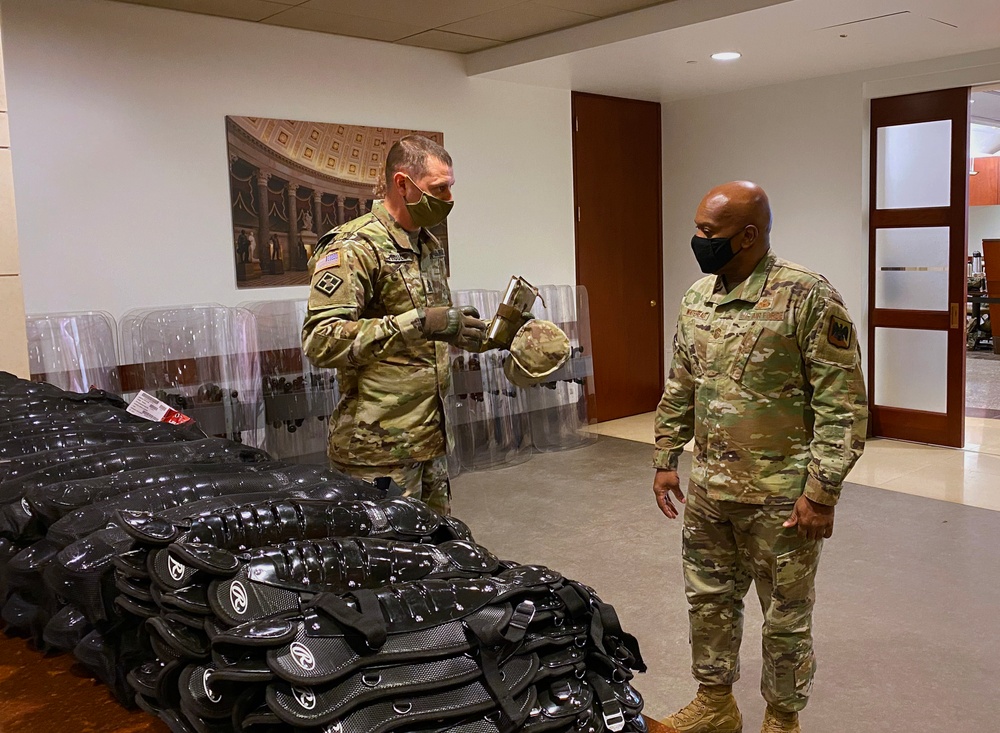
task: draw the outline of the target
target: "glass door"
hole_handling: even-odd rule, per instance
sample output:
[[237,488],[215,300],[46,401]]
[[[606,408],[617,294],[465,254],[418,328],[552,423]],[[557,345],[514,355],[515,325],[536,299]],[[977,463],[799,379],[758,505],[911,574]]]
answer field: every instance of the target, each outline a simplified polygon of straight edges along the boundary
[[959,447],[964,443],[966,258],[968,159],[968,88],[963,88],[872,100],[869,241],[869,344],[868,367],[872,433],[877,436]]

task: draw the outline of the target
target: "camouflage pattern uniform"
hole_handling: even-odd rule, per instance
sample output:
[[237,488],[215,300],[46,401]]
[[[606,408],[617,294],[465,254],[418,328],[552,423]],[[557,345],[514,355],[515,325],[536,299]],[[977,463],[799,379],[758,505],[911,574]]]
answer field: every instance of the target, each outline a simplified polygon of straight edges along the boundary
[[310,262],[311,288],[302,336],[304,352],[316,366],[337,368],[341,399],[331,423],[328,454],[334,466],[363,479],[389,475],[410,495],[422,499],[434,509],[447,513],[449,506],[445,427],[441,399],[449,385],[448,344],[425,339],[416,308],[452,305],[446,274],[446,253],[436,238],[424,228],[412,235],[398,225],[379,200],[370,213],[346,223],[323,236]]
[[805,708],[815,671],[811,627],[815,578],[822,542],[799,538],[796,528],[782,528],[801,494],[821,504],[836,505],[844,478],[863,452],[867,426],[866,396],[855,329],[839,294],[823,277],[768,253],[747,280],[727,292],[717,275],[701,279],[683,296],[670,371],[656,417],[655,467],[676,470],[684,445],[694,436],[695,452],[683,527],[682,556],[689,611],[694,678],[706,685],[731,685],[738,677],[744,598],[752,578],[764,613],[762,695],[776,709],[792,712]]

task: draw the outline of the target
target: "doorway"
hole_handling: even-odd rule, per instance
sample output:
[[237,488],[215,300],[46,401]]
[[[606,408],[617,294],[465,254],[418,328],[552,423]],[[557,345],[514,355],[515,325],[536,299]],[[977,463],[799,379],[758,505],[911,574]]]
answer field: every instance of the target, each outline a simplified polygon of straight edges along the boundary
[[995,326],[1000,326],[1000,84],[972,88],[969,112],[969,189],[967,347],[966,378],[966,435],[968,447],[993,450],[1000,446],[1000,339]]
[[868,381],[872,435],[954,447],[964,445],[966,332],[963,314],[966,310],[968,109],[969,88],[959,88],[871,100],[869,219],[869,322]]
[[662,239],[661,132],[659,103],[574,92],[572,96],[573,158],[577,284],[586,288],[590,307],[596,405],[588,406],[599,422],[650,412],[656,407],[663,390]]

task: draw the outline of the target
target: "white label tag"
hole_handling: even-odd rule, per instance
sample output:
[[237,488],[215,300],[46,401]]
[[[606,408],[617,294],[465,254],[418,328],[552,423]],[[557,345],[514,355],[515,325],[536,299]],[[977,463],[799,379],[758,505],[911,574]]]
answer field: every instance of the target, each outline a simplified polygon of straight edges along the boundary
[[175,424],[191,423],[193,419],[181,413],[155,397],[144,391],[140,391],[127,408],[128,413],[153,421]]

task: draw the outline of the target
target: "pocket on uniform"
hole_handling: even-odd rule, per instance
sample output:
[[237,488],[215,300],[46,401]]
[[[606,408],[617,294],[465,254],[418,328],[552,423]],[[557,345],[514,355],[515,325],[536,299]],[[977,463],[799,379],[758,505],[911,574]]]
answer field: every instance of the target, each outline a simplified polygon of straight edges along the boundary
[[786,334],[773,328],[759,325],[745,335],[729,375],[743,387],[765,396],[788,397],[796,391],[802,392],[800,363],[802,358],[793,334]]
[[812,540],[793,550],[776,556],[774,562],[774,583],[775,593],[785,600],[805,600],[811,598],[813,593],[814,581],[823,542]]

